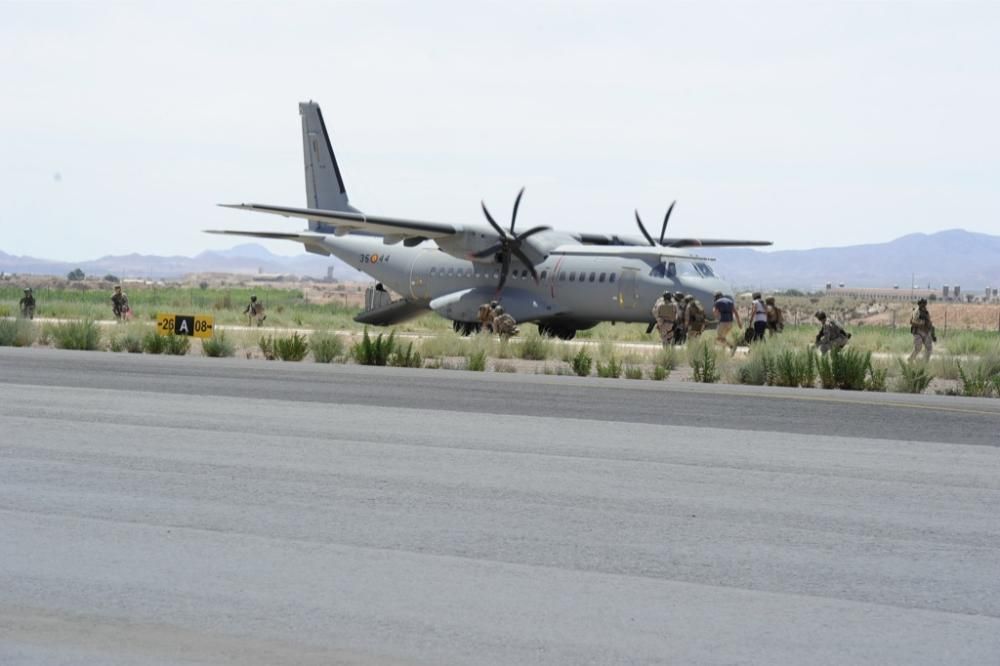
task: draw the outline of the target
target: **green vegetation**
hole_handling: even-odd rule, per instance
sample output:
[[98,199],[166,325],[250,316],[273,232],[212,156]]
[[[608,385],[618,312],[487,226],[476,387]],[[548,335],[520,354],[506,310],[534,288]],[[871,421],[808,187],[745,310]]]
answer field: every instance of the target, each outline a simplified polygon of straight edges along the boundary
[[0,346],[28,347],[32,345],[38,337],[38,331],[36,326],[30,320],[22,319],[2,319],[0,322]]
[[887,370],[873,368],[871,361],[871,352],[861,352],[855,349],[847,348],[839,350],[834,349],[819,358],[818,371],[822,388],[827,389],[856,390],[885,390]]
[[[409,342],[404,350],[401,345],[397,345],[389,357],[388,364],[394,367],[417,368],[423,367],[423,360],[421,354],[415,350],[413,342]],[[482,355],[485,370],[485,364],[486,354],[483,350]]]
[[918,394],[924,392],[932,380],[934,375],[929,372],[927,365],[923,363],[907,363],[900,359],[896,359],[900,369],[900,374],[893,383],[893,390],[897,392]]
[[991,397],[995,395],[1000,396],[1000,356],[988,356],[977,361],[964,364],[959,361],[958,369],[961,385],[961,391],[962,395],[973,397]]
[[143,333],[147,328],[139,324],[129,324],[121,327],[117,327],[110,336],[108,343],[109,350],[113,352],[142,353],[143,349]]
[[466,357],[466,362],[465,369],[471,371],[482,372],[486,370],[486,365],[487,359],[485,350],[476,350]]
[[714,340],[705,335],[688,343],[687,349],[689,365],[692,369],[692,381],[706,383],[715,383],[721,379],[719,352],[715,347]]
[[235,347],[231,340],[228,339],[224,331],[207,339],[203,340],[202,345],[202,350],[204,355],[210,357],[232,357],[235,353]]
[[575,374],[579,376],[588,376],[591,374],[592,362],[592,358],[581,345],[576,355],[571,358],[571,366]]
[[390,356],[395,348],[395,330],[391,331],[387,338],[383,339],[383,334],[379,333],[375,341],[370,338],[366,327],[361,341],[354,345],[351,352],[354,359],[361,365],[380,366],[386,366]]
[[643,379],[643,372],[641,367],[634,365],[625,365],[624,370],[624,374],[626,378],[631,379]]
[[661,365],[655,365],[652,369],[649,376],[651,380],[658,381],[663,381],[670,375],[670,370]]
[[301,336],[298,332],[294,332],[292,336],[280,337],[275,338],[273,342],[273,348],[275,356],[283,361],[289,361],[296,362],[301,361],[305,358],[309,351],[309,344],[305,336]]
[[528,360],[547,360],[551,354],[552,344],[551,340],[541,335],[535,331],[526,334],[517,349],[516,352],[520,358]]
[[66,322],[54,325],[49,330],[53,344],[60,349],[87,350],[100,350],[101,332],[97,324],[91,320],[82,320],[84,321]]
[[329,332],[314,333],[310,339],[313,356],[314,361],[318,363],[331,363],[339,359],[344,355],[345,345],[344,339],[340,336]]
[[618,361],[612,356],[605,363],[598,360],[596,368],[597,376],[603,378],[617,378],[621,376],[624,368],[622,363]]
[[149,331],[142,339],[142,347],[145,352],[151,354],[184,355],[190,350],[190,339],[188,336],[168,335],[160,335],[153,331]]

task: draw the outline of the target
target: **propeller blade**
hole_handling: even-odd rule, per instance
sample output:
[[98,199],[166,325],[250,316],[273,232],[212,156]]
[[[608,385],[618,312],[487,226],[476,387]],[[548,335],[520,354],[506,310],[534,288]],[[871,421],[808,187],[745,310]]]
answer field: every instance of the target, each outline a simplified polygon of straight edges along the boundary
[[504,246],[504,242],[499,242],[490,247],[486,249],[472,254],[471,256],[477,258],[484,258],[495,254],[501,250]]
[[660,243],[662,246],[665,235],[665,230],[666,230],[669,218],[676,203],[675,199],[671,204],[666,212],[663,223],[659,238]]
[[497,295],[501,292],[506,282],[510,266],[510,252],[504,252],[503,257],[501,271],[500,281],[497,288]]
[[483,201],[481,201],[482,209],[488,221],[492,227],[496,230],[502,240],[508,237],[503,228],[498,225],[488,210]]
[[523,251],[517,246],[512,246],[511,251],[529,270],[536,283],[538,282],[538,275],[531,261]]
[[517,236],[517,240],[522,241],[528,237],[539,232],[551,230],[551,226],[541,225],[532,228]]
[[656,246],[656,244],[652,237],[648,233],[643,224],[636,208],[635,213],[635,218],[640,230],[642,234],[647,240],[651,246]]
[[516,198],[512,213],[511,223],[510,227],[510,231],[513,236],[515,223],[519,207],[525,189],[526,188],[522,187],[519,192]]

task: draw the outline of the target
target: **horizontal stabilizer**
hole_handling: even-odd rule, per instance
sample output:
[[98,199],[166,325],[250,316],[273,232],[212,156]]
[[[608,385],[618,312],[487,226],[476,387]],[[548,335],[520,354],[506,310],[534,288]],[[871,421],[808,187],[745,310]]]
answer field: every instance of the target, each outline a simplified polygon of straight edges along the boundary
[[330,255],[331,251],[325,247],[323,235],[317,234],[272,232],[262,232],[231,230],[205,230],[205,233],[240,236],[273,240],[288,240],[302,243],[308,252],[324,255]]
[[352,231],[361,231],[373,234],[403,237],[439,238],[455,235],[459,230],[453,225],[440,223],[373,216],[351,212],[300,208],[250,203],[242,204],[218,204],[224,207],[305,219],[315,222],[326,223],[345,233]]

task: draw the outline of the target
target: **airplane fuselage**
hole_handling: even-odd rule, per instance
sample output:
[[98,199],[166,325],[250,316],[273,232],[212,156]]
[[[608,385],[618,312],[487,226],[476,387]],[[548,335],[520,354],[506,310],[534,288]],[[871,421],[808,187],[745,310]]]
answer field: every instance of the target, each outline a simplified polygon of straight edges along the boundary
[[[519,321],[560,322],[573,329],[586,328],[600,321],[649,322],[651,305],[665,291],[691,293],[710,313],[715,291],[730,292],[729,285],[716,277],[705,263],[673,262],[655,263],[641,257],[598,257],[552,254],[534,266],[540,278],[536,283],[525,266],[514,262],[499,300]],[[497,297],[496,288],[500,275],[500,265],[495,262],[466,260],[455,257],[433,246],[407,247],[400,243],[387,245],[377,236],[348,235],[340,237],[328,235],[323,244],[332,253],[353,267],[371,276],[407,299],[427,303],[429,309],[455,321],[474,322],[479,304]],[[457,293],[466,297],[440,302],[440,298]]]

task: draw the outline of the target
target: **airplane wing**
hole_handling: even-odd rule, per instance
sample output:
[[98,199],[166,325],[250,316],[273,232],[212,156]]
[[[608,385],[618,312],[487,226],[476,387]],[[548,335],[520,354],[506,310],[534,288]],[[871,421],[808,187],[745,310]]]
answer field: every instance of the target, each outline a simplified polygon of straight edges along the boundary
[[659,246],[639,245],[580,245],[570,244],[559,246],[552,250],[551,254],[579,256],[593,256],[635,257],[663,261],[698,262],[714,261],[714,258],[694,255],[684,252],[672,252],[673,248]]
[[462,232],[463,228],[457,225],[375,216],[352,212],[290,207],[250,203],[241,204],[219,204],[223,207],[266,213],[315,221],[329,225],[331,234],[342,235],[355,231],[384,236],[388,238],[411,239],[423,240],[453,236]]
[[[682,248],[687,247],[742,247],[771,246],[773,241],[732,239],[664,238],[663,243],[664,247]],[[648,245],[648,241],[640,237],[585,233],[581,233],[576,236],[582,244],[603,246],[610,245]]]

